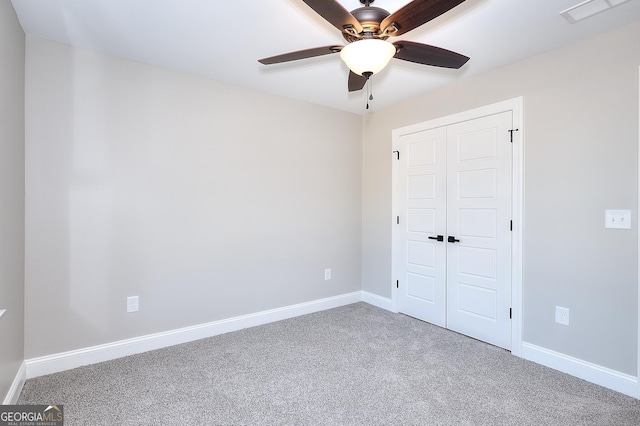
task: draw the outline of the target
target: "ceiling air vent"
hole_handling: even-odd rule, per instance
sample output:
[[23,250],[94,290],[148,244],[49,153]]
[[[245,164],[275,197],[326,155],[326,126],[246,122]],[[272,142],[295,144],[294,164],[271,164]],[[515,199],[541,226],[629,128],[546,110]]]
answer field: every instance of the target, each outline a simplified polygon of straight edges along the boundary
[[570,23],[574,23],[614,7],[618,5],[630,1],[628,0],[588,0],[583,2],[565,10],[559,13]]

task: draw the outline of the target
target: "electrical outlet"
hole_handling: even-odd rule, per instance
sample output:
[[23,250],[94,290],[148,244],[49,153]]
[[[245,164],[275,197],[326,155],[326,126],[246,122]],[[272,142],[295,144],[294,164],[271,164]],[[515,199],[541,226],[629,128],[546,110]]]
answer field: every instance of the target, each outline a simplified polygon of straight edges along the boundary
[[324,276],[325,280],[330,280],[331,278],[331,269],[325,269],[324,272]]
[[139,310],[139,296],[130,296],[132,297],[127,297],[127,313],[136,312]]
[[569,308],[561,307],[556,305],[555,320],[556,323],[568,326],[569,324]]

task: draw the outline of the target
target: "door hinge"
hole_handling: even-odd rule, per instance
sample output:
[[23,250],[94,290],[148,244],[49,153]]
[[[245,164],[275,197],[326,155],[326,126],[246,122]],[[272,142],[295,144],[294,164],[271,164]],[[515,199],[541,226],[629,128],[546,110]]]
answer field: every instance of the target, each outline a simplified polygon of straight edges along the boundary
[[399,288],[399,280],[397,280],[396,283],[396,288]]
[[520,130],[518,129],[512,129],[507,131],[510,133],[510,142],[513,143],[513,132],[516,132]]
[[397,216],[397,224],[399,224],[399,216]]
[[399,160],[399,156],[400,152],[396,150],[392,152],[395,153],[397,156],[397,160]]
[[509,318],[512,319],[512,308],[510,308],[509,311]]

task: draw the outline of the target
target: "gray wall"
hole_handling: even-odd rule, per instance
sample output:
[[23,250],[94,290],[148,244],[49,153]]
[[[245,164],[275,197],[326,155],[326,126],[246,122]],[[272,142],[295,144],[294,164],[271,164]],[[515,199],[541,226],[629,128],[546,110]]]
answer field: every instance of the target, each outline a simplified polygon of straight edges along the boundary
[[[550,52],[410,100],[366,117],[363,144],[363,289],[384,297],[391,297],[391,130],[520,96],[524,97],[525,142],[524,307],[523,332],[524,341],[636,376],[637,367],[638,283],[637,271],[638,117],[638,68],[640,64],[640,21],[630,25],[569,47]],[[604,209],[632,209],[633,230],[604,230]],[[554,324],[555,305],[570,307],[571,326]]]
[[[31,358],[353,292],[361,290],[361,157],[362,119],[357,115],[281,98],[154,67],[106,56],[35,38],[27,38],[26,151],[26,358]],[[126,296],[140,295],[140,312],[125,314]],[[324,281],[324,268],[332,268],[332,280]]]
[[25,60],[25,35],[19,24],[11,3],[3,0],[0,5],[0,85],[0,309],[6,309],[7,313],[0,320],[0,402],[4,399],[24,358],[23,354],[24,340],[24,186],[24,82]]

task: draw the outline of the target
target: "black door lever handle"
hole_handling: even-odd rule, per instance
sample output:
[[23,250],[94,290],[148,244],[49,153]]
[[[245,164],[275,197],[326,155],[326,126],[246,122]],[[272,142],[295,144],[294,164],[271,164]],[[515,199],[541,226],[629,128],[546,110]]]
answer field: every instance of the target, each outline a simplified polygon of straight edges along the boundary
[[438,235],[434,237],[430,236],[429,235],[428,239],[436,240],[441,242],[444,241],[444,236],[442,235]]
[[451,243],[460,242],[460,240],[455,238],[454,236],[448,236],[448,242]]

